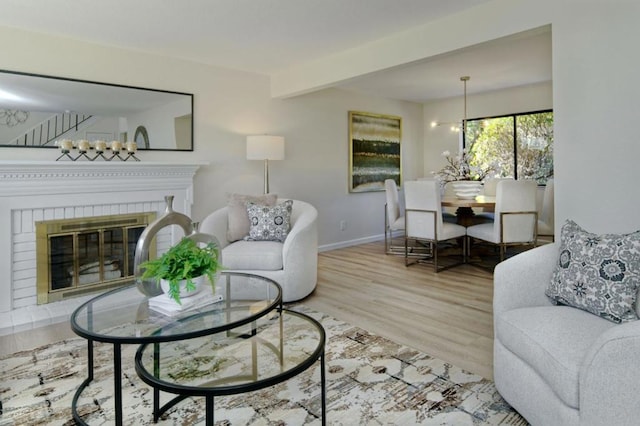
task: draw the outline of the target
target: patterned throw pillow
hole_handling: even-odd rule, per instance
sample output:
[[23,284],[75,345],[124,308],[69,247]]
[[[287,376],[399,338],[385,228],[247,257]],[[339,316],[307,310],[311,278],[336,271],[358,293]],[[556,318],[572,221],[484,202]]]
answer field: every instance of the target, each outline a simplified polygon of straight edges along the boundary
[[608,234],[598,235],[587,232],[574,222],[569,220],[562,226],[560,256],[550,284],[545,293],[554,303],[572,306],[589,312],[616,323],[624,322],[638,319],[634,306],[640,281],[640,231],[624,235]]
[[275,205],[277,201],[277,194],[255,195],[248,195],[229,193],[227,194],[228,202],[228,218],[227,241],[232,242],[242,239],[249,235],[250,227],[249,218],[247,214],[246,203],[249,202],[271,206]]
[[290,230],[290,222],[293,200],[288,200],[280,204],[273,206],[259,205],[254,203],[248,202],[246,207],[250,223],[250,227],[249,236],[244,240],[265,241],[275,241],[284,242]]

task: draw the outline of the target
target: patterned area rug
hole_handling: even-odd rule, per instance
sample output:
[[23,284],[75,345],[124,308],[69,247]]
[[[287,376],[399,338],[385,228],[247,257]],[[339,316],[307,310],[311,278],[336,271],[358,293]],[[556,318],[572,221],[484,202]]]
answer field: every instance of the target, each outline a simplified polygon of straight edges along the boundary
[[[326,354],[327,389],[327,425],[524,425],[528,424],[498,394],[492,382],[425,354],[312,310],[301,304],[290,308],[306,313],[321,322],[327,333]],[[71,403],[75,390],[86,376],[86,341],[76,338],[0,358],[0,396],[1,406],[0,425],[72,425]],[[286,382],[263,390],[215,399],[215,425],[320,425],[319,364]],[[91,425],[113,424],[112,345],[97,344],[95,350],[96,370],[92,384],[84,392],[77,406],[84,419]],[[152,390],[136,376],[133,364],[136,345],[122,345],[124,425],[152,425]],[[159,425],[204,425],[204,399],[195,397],[184,400],[168,411],[159,421]],[[163,403],[171,396],[163,394]]]

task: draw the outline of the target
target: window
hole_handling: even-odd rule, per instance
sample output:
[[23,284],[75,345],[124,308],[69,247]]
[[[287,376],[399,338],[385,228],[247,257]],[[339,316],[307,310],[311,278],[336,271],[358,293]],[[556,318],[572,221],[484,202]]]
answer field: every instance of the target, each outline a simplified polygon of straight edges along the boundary
[[554,173],[553,164],[553,112],[549,110],[495,117],[491,117],[467,120],[467,130],[463,146],[467,149],[470,165],[482,168],[493,167],[492,177],[512,177],[518,179],[534,179],[540,184],[545,184],[548,178],[552,177]]

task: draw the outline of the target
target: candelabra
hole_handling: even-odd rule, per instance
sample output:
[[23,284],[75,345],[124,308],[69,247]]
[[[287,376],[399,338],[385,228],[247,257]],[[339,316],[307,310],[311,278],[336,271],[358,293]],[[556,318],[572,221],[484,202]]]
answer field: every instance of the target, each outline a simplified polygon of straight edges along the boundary
[[[132,141],[124,143],[120,141],[112,141],[109,145],[104,141],[96,141],[92,144],[87,140],[80,140],[75,143],[71,140],[66,139],[55,142],[60,149],[61,155],[55,160],[67,159],[74,161],[85,159],[89,161],[94,161],[99,158],[105,161],[111,161],[115,159],[125,161],[132,159],[136,161],[141,161],[136,157],[137,147],[136,142]],[[88,154],[92,149],[96,154],[92,156]],[[73,149],[77,149],[77,155],[72,155]]]

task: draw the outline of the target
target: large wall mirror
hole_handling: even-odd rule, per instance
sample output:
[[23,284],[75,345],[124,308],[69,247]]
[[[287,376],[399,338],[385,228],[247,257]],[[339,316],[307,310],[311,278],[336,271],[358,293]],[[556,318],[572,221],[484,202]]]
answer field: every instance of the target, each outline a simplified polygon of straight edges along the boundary
[[0,147],[57,148],[56,141],[63,139],[96,141],[103,140],[108,142],[113,140],[138,142],[138,149],[193,151],[193,95],[191,94],[32,74],[0,70]]

